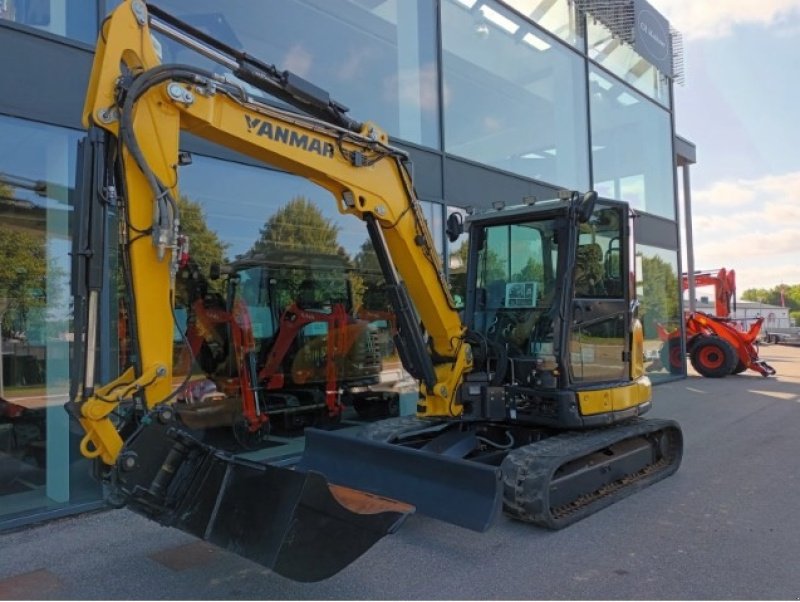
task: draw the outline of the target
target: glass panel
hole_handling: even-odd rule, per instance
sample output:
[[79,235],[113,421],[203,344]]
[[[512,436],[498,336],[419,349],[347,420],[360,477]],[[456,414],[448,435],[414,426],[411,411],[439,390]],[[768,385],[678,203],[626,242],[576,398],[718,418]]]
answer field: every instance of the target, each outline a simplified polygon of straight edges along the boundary
[[69,2],[65,0],[0,0],[0,19],[8,20],[30,26],[46,32],[79,40],[91,44],[95,43],[97,35],[96,3],[87,1],[81,2]]
[[575,3],[571,0],[503,0],[504,3],[520,12],[525,16],[569,43],[579,48],[582,47],[583,38],[580,32],[579,21],[576,15]]
[[[463,307],[466,296],[466,287],[467,267],[469,243],[469,235],[466,230],[453,242],[447,241],[447,254],[448,260],[447,273],[450,290],[457,307]],[[461,214],[462,222],[466,216],[466,211],[461,208],[451,206],[447,206],[447,213],[448,219],[453,213]]]
[[672,351],[677,356],[673,358],[673,366],[670,371],[670,346],[666,335],[681,327],[680,295],[677,251],[637,244],[636,258],[637,284],[637,293],[640,303],[640,318],[643,324],[645,340],[645,367],[650,378],[655,381],[667,378],[673,373],[683,373],[684,360],[673,346]]
[[584,63],[579,56],[497,3],[474,3],[469,9],[462,1],[444,0],[442,4],[442,26],[445,130],[445,147],[449,153],[566,188],[585,189],[588,183],[587,135]]
[[[221,3],[217,0],[161,0],[158,6],[234,48],[246,50],[249,54],[280,69],[287,69],[329,92],[333,98],[349,107],[351,117],[360,121],[372,121],[395,137],[429,147],[439,148],[438,92],[435,9],[432,0],[388,0],[381,2],[310,0],[283,0],[279,3],[236,0]],[[224,69],[162,37],[164,62],[192,63],[220,72]]]
[[605,25],[587,16],[588,53],[591,58],[611,72],[662,104],[668,107],[670,103],[669,86],[669,79],[645,59],[635,52],[631,46],[621,41],[618,37],[613,35]]
[[608,209],[597,209],[588,223],[582,226],[579,236],[576,260],[575,293],[576,298],[591,298],[622,299],[624,294],[623,284],[620,211],[614,208]]
[[[395,318],[390,308],[377,258],[362,221],[338,213],[338,204],[328,191],[302,178],[270,170],[195,155],[192,165],[181,168],[181,193],[184,217],[189,213],[194,218],[182,220],[190,240],[191,264],[179,279],[177,299],[185,317],[178,327],[186,332],[186,342],[181,335],[176,346],[176,371],[185,374],[191,365],[203,403],[190,391],[176,406],[189,423],[213,430],[213,441],[236,452],[257,447],[267,453],[291,453],[289,446],[306,426],[330,420],[329,409],[338,399],[345,403],[344,419],[356,420],[400,411],[401,400],[407,398],[415,408],[417,384],[403,370],[393,342]],[[256,441],[244,437],[235,425],[247,417],[243,393],[250,382],[256,382],[261,407],[270,417],[270,431],[260,432]],[[222,262],[221,278],[213,281],[211,265]]]
[[443,204],[426,201],[421,201],[420,204],[433,239],[436,250],[439,255],[440,259],[444,256],[443,222],[442,218]]
[[488,227],[485,232],[485,244],[479,252],[477,277],[478,297],[476,304],[474,329],[486,335],[489,340],[505,345],[515,345],[523,354],[552,353],[551,332],[539,332],[538,325],[545,323],[538,319],[550,308],[557,286],[555,271],[558,259],[558,247],[554,242],[556,225],[554,219],[534,222]]
[[64,129],[0,116],[0,194],[0,381],[0,522],[10,515],[99,498],[101,488],[90,477],[90,463],[79,456],[77,430],[71,428],[63,405],[67,400],[72,333],[69,283],[70,265],[70,192],[74,186],[75,151],[79,133]]
[[672,150],[672,131],[669,113],[619,82],[592,67],[589,76],[592,129],[592,155],[594,176],[598,189],[611,198],[627,201],[635,209],[643,210],[670,219],[675,219],[675,207]]
[[579,382],[592,381],[621,380],[626,377],[627,363],[623,360],[625,348],[625,313],[622,312],[584,323],[572,329],[570,345],[570,363],[573,381]]
[[620,208],[597,206],[589,222],[581,225],[576,255],[575,280],[574,324],[570,344],[570,362],[573,381],[600,381],[625,379],[628,366],[624,358],[626,334],[626,302],[624,297],[622,231],[626,217]]

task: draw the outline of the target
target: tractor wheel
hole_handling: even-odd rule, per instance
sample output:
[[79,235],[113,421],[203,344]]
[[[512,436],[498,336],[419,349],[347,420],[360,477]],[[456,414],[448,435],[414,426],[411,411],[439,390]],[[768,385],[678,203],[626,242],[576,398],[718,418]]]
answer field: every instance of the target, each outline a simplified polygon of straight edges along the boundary
[[703,336],[693,344],[690,359],[695,370],[704,377],[717,378],[725,377],[733,371],[738,360],[733,347],[725,340],[715,336]]
[[732,374],[739,374],[743,372],[747,369],[747,366],[741,360],[737,359],[737,363],[732,372]]
[[683,363],[681,349],[680,339],[676,338],[671,338],[663,344],[659,352],[659,357],[664,368],[668,370],[672,374],[681,374],[683,371]]

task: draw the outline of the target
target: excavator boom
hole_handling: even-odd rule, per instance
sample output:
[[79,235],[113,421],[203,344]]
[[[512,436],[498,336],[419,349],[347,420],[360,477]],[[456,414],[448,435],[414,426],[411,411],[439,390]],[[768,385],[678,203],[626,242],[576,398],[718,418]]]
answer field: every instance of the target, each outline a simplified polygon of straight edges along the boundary
[[[423,382],[420,404],[431,414],[458,415],[457,384],[471,365],[470,346],[463,342],[465,330],[452,301],[406,167],[407,155],[388,145],[388,136],[373,125],[357,123],[346,116],[346,109],[308,82],[225,46],[142,1],[127,0],[105,21],[98,43],[84,111],[84,122],[90,133],[81,146],[78,214],[79,232],[75,235],[73,275],[79,349],[68,410],[85,429],[80,452],[98,461],[114,500],[163,523],[171,525],[235,550],[293,579],[321,579],[343,568],[386,533],[392,533],[414,506],[327,482],[318,472],[245,462],[202,443],[202,437],[188,429],[169,406],[189,381],[175,382],[172,363],[175,275],[185,262],[189,242],[181,232],[176,172],[181,132],[189,132],[306,178],[333,192],[341,210],[365,221],[385,272],[387,293],[395,305],[396,344],[407,370]],[[109,212],[120,215],[122,271],[130,299],[130,320],[136,363],[110,382],[98,386],[97,349],[100,300],[104,294]],[[230,69],[236,80],[190,66],[162,64],[151,40],[154,32],[179,40]],[[250,97],[243,82],[300,108],[303,114],[276,108]],[[438,466],[446,474],[446,458]],[[422,319],[427,335],[418,328]]]
[[[115,500],[158,521],[222,545],[296,580],[317,580],[342,569],[416,510],[474,530],[486,530],[502,506],[511,517],[558,529],[678,470],[683,438],[676,422],[640,419],[651,407],[651,386],[643,370],[643,330],[637,318],[631,215],[625,203],[598,202],[596,193],[567,192],[559,198],[470,216],[465,309],[455,305],[412,183],[407,154],[389,145],[389,136],[374,124],[350,119],[346,108],[308,81],[227,46],[140,0],[125,0],[104,23],[96,51],[83,117],[89,134],[82,147],[73,271],[78,357],[69,410],[83,426],[82,454],[97,459]],[[182,230],[177,188],[181,133],[189,133],[315,183],[332,193],[339,211],[364,222],[385,281],[384,292],[392,307],[394,341],[405,370],[420,382],[416,415],[376,422],[355,431],[306,431],[306,451],[296,465],[255,463],[216,450],[183,423],[171,405],[190,380],[174,378],[172,362],[176,273],[188,262],[189,242]],[[119,216],[122,271],[130,302],[134,364],[107,384],[97,384],[99,306],[107,294],[107,225],[112,211]],[[229,71],[224,75],[188,65],[162,64],[151,35],[157,33],[183,44]],[[264,93],[289,104],[299,112],[263,102]],[[448,233],[456,236],[465,224],[448,223]]]

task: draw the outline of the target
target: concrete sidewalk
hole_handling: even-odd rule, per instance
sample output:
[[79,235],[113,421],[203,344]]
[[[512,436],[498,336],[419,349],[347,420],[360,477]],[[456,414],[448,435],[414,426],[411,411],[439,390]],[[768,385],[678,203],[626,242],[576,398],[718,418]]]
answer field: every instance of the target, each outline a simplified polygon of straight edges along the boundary
[[336,577],[316,584],[290,582],[257,565],[171,529],[161,527],[125,510],[112,510],[59,520],[0,536],[0,599],[136,600],[141,599],[359,599],[787,599],[800,597],[800,436],[800,347],[762,346],[762,357],[776,368],[778,376],[766,379],[752,372],[717,380],[694,377],[656,387],[654,416],[676,418],[685,430],[684,462],[677,474],[564,530],[550,533],[501,517],[487,533],[479,534],[419,516],[412,516],[398,533],[387,537]]

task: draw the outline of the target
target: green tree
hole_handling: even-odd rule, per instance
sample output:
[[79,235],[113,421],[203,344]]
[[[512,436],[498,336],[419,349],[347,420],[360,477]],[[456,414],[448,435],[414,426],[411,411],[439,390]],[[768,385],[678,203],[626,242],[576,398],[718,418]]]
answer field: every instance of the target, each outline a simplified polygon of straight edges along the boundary
[[[800,310],[800,284],[794,285],[777,285],[771,289],[757,288],[746,289],[741,295],[742,300],[754,301],[772,305],[789,307],[793,311]],[[781,297],[782,288],[783,290],[783,303]]]
[[0,225],[0,294],[0,298],[4,299],[5,310],[2,321],[3,334],[8,336],[15,332],[22,333],[27,327],[29,312],[46,307],[47,252],[44,236],[4,225]]
[[347,257],[346,251],[338,244],[339,227],[330,220],[324,217],[318,207],[310,200],[302,196],[296,196],[269,218],[260,231],[260,236],[251,249],[250,253],[267,255],[271,252],[280,251],[297,251],[311,253],[338,254]]
[[[221,280],[209,280],[210,266],[214,264],[222,264],[227,260],[225,252],[229,244],[221,241],[217,233],[209,228],[201,204],[181,195],[178,200],[181,222],[181,230],[189,239],[189,254],[192,268],[198,271],[201,278],[199,282],[212,291],[221,292],[224,285]],[[180,306],[187,305],[198,292],[189,288],[189,283],[196,282],[189,280],[184,281],[180,277],[184,272],[179,275],[176,288],[176,304]]]
[[181,195],[178,201],[181,219],[182,232],[188,236],[190,256],[200,269],[203,274],[207,275],[210,267],[214,263],[222,263],[226,261],[225,253],[230,244],[221,241],[217,233],[209,228],[201,204]]
[[533,281],[544,282],[544,267],[541,262],[534,258],[529,258],[526,264],[520,272],[513,279],[517,281]]
[[[5,224],[0,227],[0,255],[2,262],[0,269],[0,305],[3,317],[0,327],[6,336],[23,335],[29,340],[41,341],[48,337],[57,337],[68,329],[68,313],[65,294],[68,289],[68,271],[60,264],[64,259],[48,255],[48,245],[44,230],[27,227],[24,221],[17,225]],[[13,186],[0,182],[0,202],[28,203]]]
[[[351,265],[349,256],[338,241],[339,227],[332,220],[325,218],[319,208],[310,200],[302,196],[296,196],[268,218],[260,231],[259,237],[245,256],[259,255],[282,266],[279,274],[281,294],[278,303],[282,307],[299,295],[302,280],[311,279],[318,281],[315,286],[320,299],[340,298],[344,273]],[[314,256],[327,255],[337,257],[342,270],[341,276],[331,271],[330,261],[323,262],[327,267],[320,269],[314,269]],[[291,257],[297,254],[308,256],[310,261],[303,266],[293,265],[286,265],[284,256],[288,253]]]
[[469,248],[469,237],[465,234],[451,244],[448,250],[448,285],[456,306],[460,308],[464,306],[464,300],[466,296],[466,280],[467,264]]
[[656,338],[656,323],[675,326],[680,319],[679,300],[679,281],[677,273],[670,264],[656,255],[649,257],[639,254],[642,258],[642,268],[643,274],[639,276],[643,281],[643,289],[640,299],[640,310],[646,338]]
[[367,309],[384,311],[388,305],[388,300],[383,289],[385,282],[378,260],[377,255],[369,237],[361,246],[353,261],[355,270],[348,275],[353,293],[355,307],[358,308],[362,306]]

